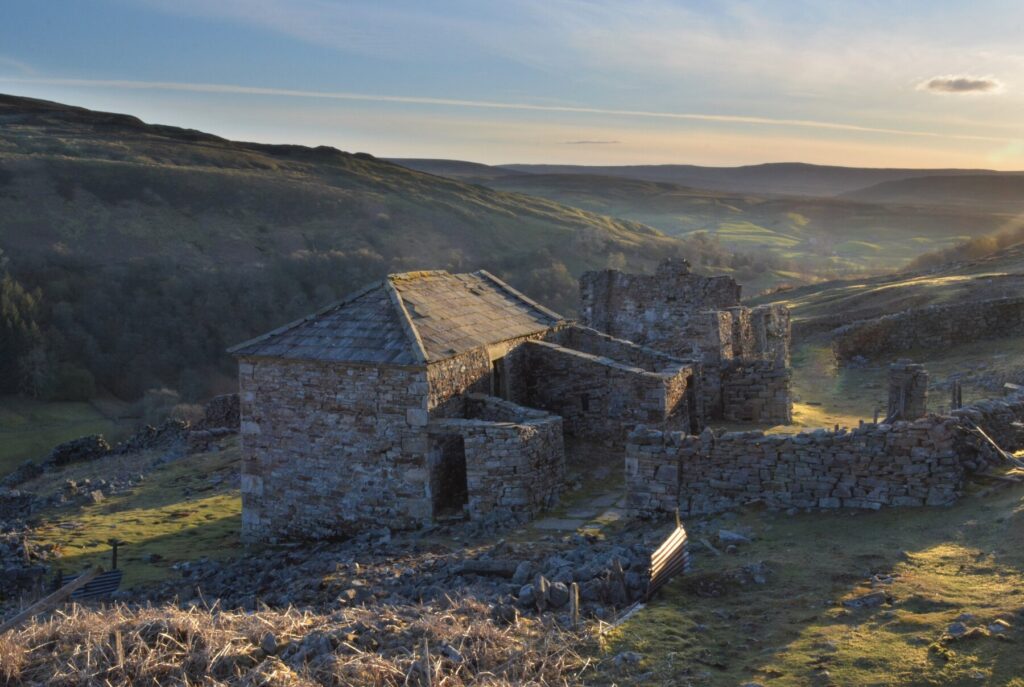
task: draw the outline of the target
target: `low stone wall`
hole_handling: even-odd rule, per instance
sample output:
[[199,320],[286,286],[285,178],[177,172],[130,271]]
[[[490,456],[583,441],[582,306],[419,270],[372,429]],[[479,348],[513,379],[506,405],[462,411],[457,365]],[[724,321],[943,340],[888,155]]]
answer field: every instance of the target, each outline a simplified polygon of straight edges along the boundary
[[667,428],[689,428],[689,410],[686,403],[686,381],[694,374],[691,368],[681,367],[674,373],[656,373],[622,364],[610,359],[570,349],[547,342],[528,342],[522,347],[529,363],[523,367],[529,371],[525,405],[546,410],[562,417],[566,434],[606,441],[615,446],[623,446],[628,432],[639,423]]
[[0,488],[0,522],[7,521],[23,520],[28,519],[31,514],[34,498],[32,494],[15,490]]
[[470,397],[467,401],[468,418],[441,418],[432,420],[428,428],[430,435],[460,435],[464,440],[468,494],[468,510],[471,518],[476,518],[498,509],[533,515],[554,505],[564,485],[565,459],[561,418],[493,398]]
[[192,427],[197,430],[206,430],[224,428],[238,431],[240,423],[240,402],[238,393],[232,393],[214,397],[205,404],[203,418]]
[[1024,449],[1024,394],[1000,399],[984,400],[953,412],[950,416],[929,415],[911,422],[904,421],[833,431],[821,429],[794,435],[766,435],[760,431],[726,433],[717,437],[709,430],[697,436],[638,427],[627,442],[625,463],[629,510],[633,515],[645,517],[678,509],[689,515],[718,512],[756,501],[777,508],[859,508],[876,509],[887,506],[949,505],[960,495],[966,474],[1000,460],[991,447],[968,430],[974,424],[984,429],[1005,451]]
[[834,330],[832,336],[833,348],[838,359],[845,360],[858,356],[873,358],[916,349],[936,349],[972,341],[1020,334],[1024,333],[1024,297],[1014,297],[931,306],[909,310],[873,319],[857,321]]
[[965,419],[983,428],[988,435],[1004,450],[1014,452],[1024,449],[1024,428],[1021,424],[1024,420],[1024,395],[1013,395],[1005,398],[989,399],[980,401],[951,412],[950,415],[958,419]]
[[792,420],[792,401],[790,389],[791,370],[774,360],[753,360],[749,361],[736,361],[723,366],[721,374],[722,416],[726,421],[789,424]]
[[964,472],[955,448],[955,419],[930,417],[911,423],[902,422],[834,432],[822,430],[794,435],[765,435],[761,432],[738,432],[715,436],[709,431],[698,437],[647,430],[634,432],[627,446],[626,471],[629,509],[634,515],[645,516],[679,507],[681,514],[695,515],[719,512],[757,501],[774,508],[880,508],[884,506],[949,505],[960,495]]

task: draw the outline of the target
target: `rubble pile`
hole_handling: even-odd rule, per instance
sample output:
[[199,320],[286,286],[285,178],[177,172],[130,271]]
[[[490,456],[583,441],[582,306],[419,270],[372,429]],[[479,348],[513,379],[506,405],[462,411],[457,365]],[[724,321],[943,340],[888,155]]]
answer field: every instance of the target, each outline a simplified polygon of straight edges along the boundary
[[541,546],[509,544],[502,540],[483,551],[471,546],[455,551],[425,542],[422,537],[393,537],[388,529],[368,531],[347,542],[295,545],[227,561],[201,560],[174,565],[178,578],[131,596],[131,600],[159,602],[177,599],[184,605],[201,604],[203,599],[219,599],[221,607],[255,610],[264,605],[282,608],[292,605],[324,609],[341,605],[441,603],[454,596],[468,596],[491,604],[495,617],[510,619],[521,613],[568,612],[569,585],[579,584],[582,616],[606,617],[610,609],[621,608],[641,598],[646,591],[651,549],[640,531],[622,533],[610,541],[574,535]]

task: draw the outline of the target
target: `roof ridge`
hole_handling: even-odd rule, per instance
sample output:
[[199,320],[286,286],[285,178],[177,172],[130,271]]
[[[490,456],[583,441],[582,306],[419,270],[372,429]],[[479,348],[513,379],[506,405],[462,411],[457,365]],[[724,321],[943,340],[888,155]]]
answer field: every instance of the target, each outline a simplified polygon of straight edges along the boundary
[[558,322],[566,321],[566,318],[535,301],[486,270],[481,269],[473,273],[482,277],[490,281],[514,297],[534,308],[549,317]]
[[416,328],[400,294],[392,282],[390,274],[387,279],[383,280],[384,288],[397,312],[403,331],[408,339],[419,362],[426,363],[428,358],[421,336]]
[[327,305],[314,312],[251,339],[242,342],[226,349],[227,353],[232,354],[243,349],[288,331],[304,323],[315,319],[337,308],[352,302],[365,295],[375,289],[383,286],[387,279],[372,282],[338,300]]
[[386,280],[390,281],[396,279],[412,279],[430,276],[448,275],[453,277],[452,273],[442,269],[435,270],[417,270],[405,272],[393,273],[389,273]]

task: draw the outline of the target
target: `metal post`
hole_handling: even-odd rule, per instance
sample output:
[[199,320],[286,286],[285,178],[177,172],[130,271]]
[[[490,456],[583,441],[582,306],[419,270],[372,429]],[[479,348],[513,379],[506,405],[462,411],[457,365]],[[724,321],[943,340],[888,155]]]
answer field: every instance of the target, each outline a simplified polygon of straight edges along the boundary
[[125,543],[115,538],[110,538],[107,543],[111,546],[111,570],[118,570],[118,546]]

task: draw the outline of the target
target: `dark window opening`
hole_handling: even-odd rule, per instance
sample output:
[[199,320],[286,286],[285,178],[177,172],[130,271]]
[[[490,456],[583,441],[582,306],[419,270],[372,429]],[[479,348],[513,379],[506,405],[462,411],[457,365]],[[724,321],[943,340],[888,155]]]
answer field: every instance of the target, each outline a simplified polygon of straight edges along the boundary
[[433,502],[433,516],[435,520],[458,519],[465,517],[465,507],[468,503],[468,491],[465,446],[463,437],[456,434],[437,438],[434,442],[430,455],[431,467],[431,491]]
[[590,409],[590,401],[589,394],[585,393],[580,395],[580,400],[581,408],[583,412],[588,412]]

